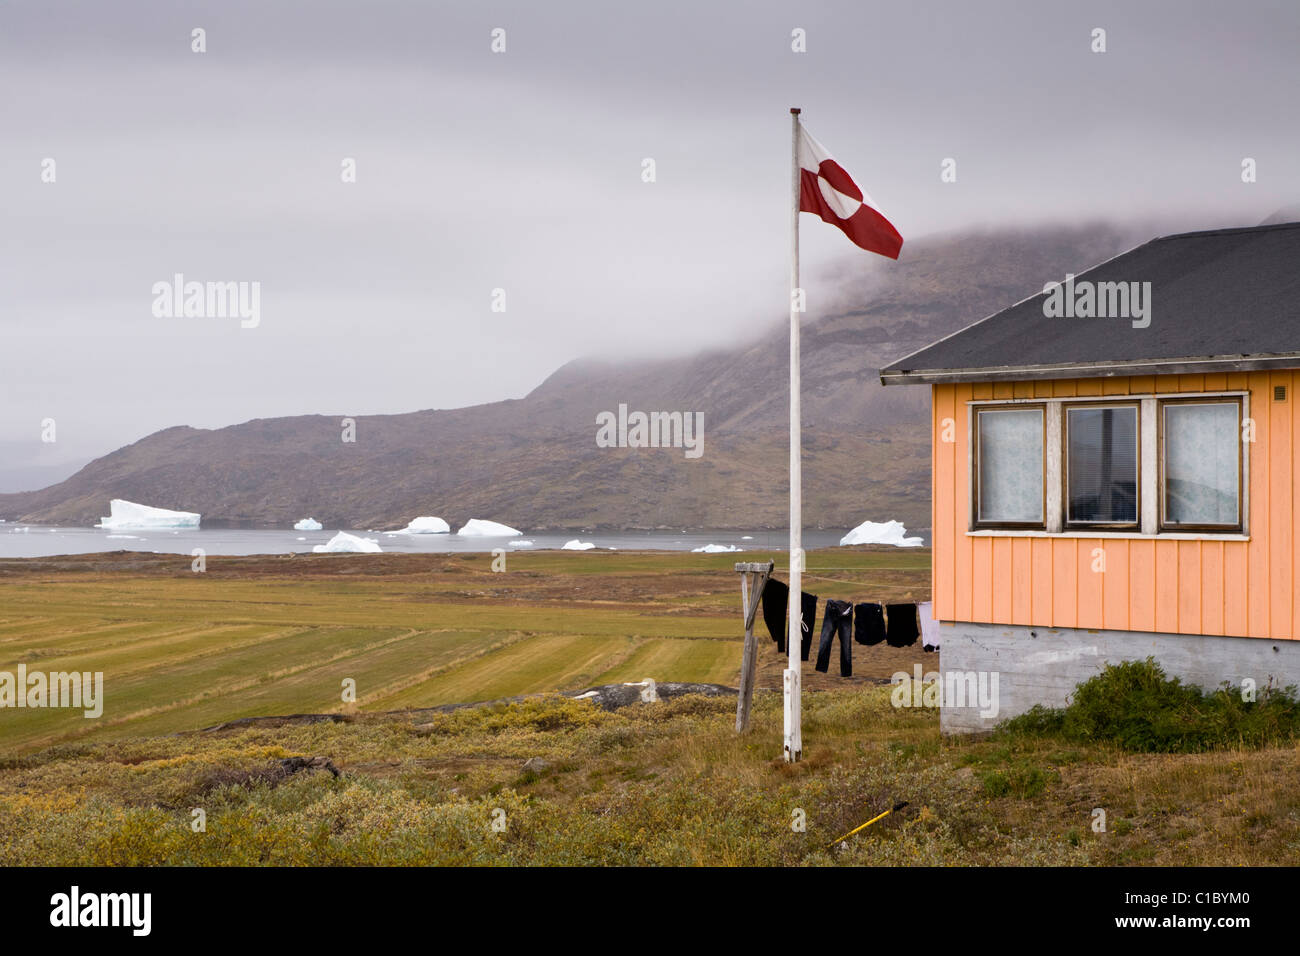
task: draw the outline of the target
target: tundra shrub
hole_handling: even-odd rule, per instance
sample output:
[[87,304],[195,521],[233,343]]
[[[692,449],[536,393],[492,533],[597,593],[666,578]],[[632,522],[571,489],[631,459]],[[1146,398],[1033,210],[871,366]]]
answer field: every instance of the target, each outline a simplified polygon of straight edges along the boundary
[[1085,743],[1110,742],[1129,752],[1193,752],[1239,746],[1254,748],[1293,740],[1300,736],[1300,706],[1295,687],[1260,689],[1255,701],[1242,701],[1240,690],[1227,684],[1210,693],[1167,676],[1153,658],[1107,666],[1100,674],[1078,685],[1070,706],[1060,709],[1037,707],[1003,723],[1001,731],[1012,736],[1052,736]]

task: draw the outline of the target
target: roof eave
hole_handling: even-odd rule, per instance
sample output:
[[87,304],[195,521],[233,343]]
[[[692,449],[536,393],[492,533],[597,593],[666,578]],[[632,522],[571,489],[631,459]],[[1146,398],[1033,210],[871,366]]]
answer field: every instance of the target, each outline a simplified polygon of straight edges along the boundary
[[1274,355],[1256,355],[1193,357],[1174,359],[1148,359],[1106,362],[1065,363],[1051,365],[999,366],[980,368],[931,369],[885,369],[880,372],[881,386],[900,385],[1073,378],[1086,378],[1166,374],[1189,374],[1254,371],[1300,367],[1300,352]]

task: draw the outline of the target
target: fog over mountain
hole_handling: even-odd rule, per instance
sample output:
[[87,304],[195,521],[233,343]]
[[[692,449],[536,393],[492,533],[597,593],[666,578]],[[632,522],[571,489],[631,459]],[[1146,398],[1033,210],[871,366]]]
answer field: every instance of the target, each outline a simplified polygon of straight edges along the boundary
[[[889,216],[908,242],[900,269],[851,248],[839,232],[806,216],[801,243],[811,322],[850,323],[872,276],[906,273],[912,247],[931,236],[983,229],[1148,219],[1195,228],[1252,223],[1299,197],[1300,118],[1294,71],[1300,9],[1292,0],[1102,0],[1078,5],[1001,0],[868,5],[852,0],[737,0],[458,4],[405,0],[192,0],[188,1],[8,0],[0,5],[0,363],[0,491],[29,490],[69,476],[81,464],[176,424],[216,430],[248,419],[319,414],[372,416],[522,399],[574,357],[690,356],[708,348],[733,352],[779,321],[787,296],[790,106]],[[260,283],[260,322],[154,315],[155,285],[179,274],[194,281]],[[824,404],[810,365],[812,405],[851,417],[870,405],[860,391]],[[927,292],[899,281],[894,296],[921,322]],[[505,290],[507,311],[491,311],[495,289]],[[57,423],[57,443],[44,441],[46,419]],[[781,402],[777,381],[761,402]],[[1246,157],[1258,175],[1241,181]],[[939,177],[950,159],[956,181]]]
[[[523,526],[784,525],[787,301],[791,105],[908,240],[897,264],[853,249],[838,231],[806,215],[800,242],[809,309],[803,361],[808,520],[843,525],[885,515],[928,525],[922,390],[880,391],[873,372],[881,364],[1157,232],[1251,224],[1298,199],[1300,127],[1294,68],[1300,9],[1292,0],[1095,0],[1086,8],[1009,0],[868,5],[849,0],[796,4],[775,0],[438,4],[418,0],[200,1],[6,0],[0,7],[0,263],[0,493],[0,513],[45,521],[94,521],[114,495],[204,513],[206,523],[276,524],[312,513],[332,524],[393,525],[421,513],[492,516]],[[597,448],[594,415],[629,410],[701,412],[706,423],[703,457]],[[177,279],[258,289],[258,320],[160,310],[158,288]],[[343,417],[357,419],[357,442],[339,442]]]
[[[317,415],[259,419],[219,429],[168,428],[101,458],[62,483],[35,493],[0,495],[0,517],[52,523],[87,524],[99,519],[113,496],[202,514],[205,526],[285,526],[310,513],[329,527],[396,528],[418,514],[440,514],[455,525],[471,517],[492,517],[524,529],[587,528],[784,527],[787,504],[788,333],[784,319],[770,315],[747,343],[681,358],[577,359],[559,368],[523,399],[394,415],[350,416],[341,408]],[[880,387],[880,366],[1042,288],[1044,283],[1105,259],[1151,236],[1152,225],[982,230],[910,242],[897,262],[840,264],[808,279],[810,287],[827,290],[823,317],[807,322],[803,335],[805,520],[809,526],[850,527],[865,519],[899,518],[916,531],[929,528],[928,389]],[[702,413],[704,425],[702,455],[692,460],[679,448],[599,448],[596,417],[622,404],[632,411]],[[347,417],[355,420],[355,442],[342,441]]]

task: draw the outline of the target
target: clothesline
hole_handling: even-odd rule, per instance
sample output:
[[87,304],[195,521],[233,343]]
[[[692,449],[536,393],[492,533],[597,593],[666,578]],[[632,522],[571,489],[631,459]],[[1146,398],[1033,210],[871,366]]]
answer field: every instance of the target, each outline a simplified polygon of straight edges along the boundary
[[[820,575],[810,574],[805,572],[803,577],[810,579],[827,581],[855,586],[862,586],[863,582],[847,580]],[[870,588],[877,589],[914,590],[923,587],[923,585],[913,584],[891,584],[871,583]]]
[[[852,647],[854,643],[871,646],[883,643],[896,648],[910,647],[921,637],[924,651],[935,651],[940,643],[929,611],[930,602],[916,602],[916,585],[876,585],[809,573],[808,579],[840,583],[856,589],[874,588],[884,590],[906,589],[910,592],[899,599],[857,602],[827,597],[823,605],[820,640],[814,670],[827,674],[834,645],[838,639],[840,647],[840,677],[852,677]],[[796,598],[787,584],[773,577],[766,577],[761,594],[763,619],[778,653],[787,653],[787,641],[795,637],[786,626],[793,628],[796,610],[786,611],[793,601],[801,622],[799,658],[809,661],[812,649],[819,597],[804,590]],[[794,660],[795,648],[788,650]]]
[[805,571],[853,571],[865,573],[884,570],[893,571],[928,571],[928,568],[909,566],[880,566],[867,568],[861,567],[829,567],[805,568]]

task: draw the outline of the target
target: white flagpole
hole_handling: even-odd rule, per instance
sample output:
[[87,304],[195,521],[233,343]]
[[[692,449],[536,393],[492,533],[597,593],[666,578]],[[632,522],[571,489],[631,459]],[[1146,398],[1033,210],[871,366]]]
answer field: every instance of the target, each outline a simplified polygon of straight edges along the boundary
[[799,160],[800,108],[791,108],[792,128],[792,197],[791,220],[790,324],[790,435],[789,458],[790,485],[789,552],[790,557],[789,597],[788,668],[784,674],[784,756],[786,762],[793,763],[801,758],[802,747],[801,726],[801,608],[803,557],[801,527],[801,499],[800,314],[801,298],[799,281],[799,214],[801,178]]

